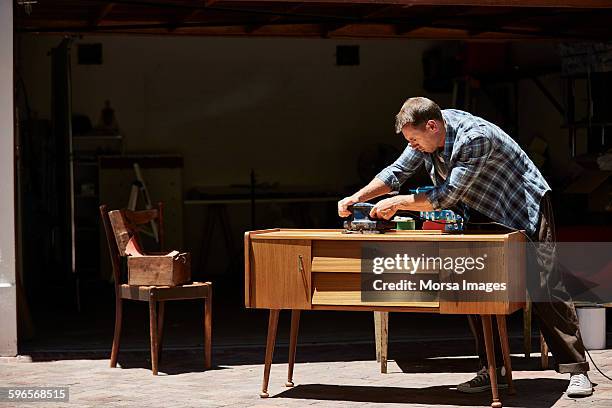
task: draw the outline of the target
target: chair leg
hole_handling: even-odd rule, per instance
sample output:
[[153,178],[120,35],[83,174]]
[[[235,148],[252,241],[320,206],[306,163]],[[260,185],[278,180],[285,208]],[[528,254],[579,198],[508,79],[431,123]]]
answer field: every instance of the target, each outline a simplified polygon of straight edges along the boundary
[[158,357],[158,364],[161,364],[162,356],[163,335],[165,315],[165,301],[158,301],[158,325],[157,327],[158,347],[157,353]]
[[212,287],[209,287],[208,295],[205,299],[204,318],[204,359],[205,369],[210,369],[212,366]]
[[541,332],[540,333],[540,340],[541,362],[541,368],[545,370],[548,369],[549,361],[548,351],[549,352],[548,346]]
[[280,310],[278,309],[271,309],[270,311],[268,327],[266,348],[264,370],[264,374],[262,387],[262,391],[260,394],[260,398],[266,398],[269,396],[268,391],[269,378],[270,372],[273,356],[276,338],[278,322]]
[[509,387],[508,394],[513,395],[516,393],[513,383],[512,378],[512,371],[510,353],[509,342],[505,315],[497,315],[496,317],[501,345],[505,369],[506,371],[506,379]]
[[116,295],[115,314],[115,319],[114,334],[111,353],[110,363],[110,367],[115,368],[117,363],[120,341],[122,325],[122,299]]
[[286,385],[288,387],[294,387],[293,376],[295,360],[297,345],[297,340],[299,328],[300,310],[292,310],[291,320],[290,335],[289,353],[288,364],[288,379]]
[[151,353],[152,375],[158,375],[158,354],[157,349],[158,343],[157,334],[158,336],[157,327],[157,314],[156,305],[157,301],[153,298],[149,298],[149,303],[150,330]]

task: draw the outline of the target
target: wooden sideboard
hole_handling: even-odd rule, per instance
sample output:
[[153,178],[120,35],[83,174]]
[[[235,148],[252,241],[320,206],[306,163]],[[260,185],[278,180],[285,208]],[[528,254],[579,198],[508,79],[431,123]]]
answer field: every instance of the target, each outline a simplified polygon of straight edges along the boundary
[[[499,234],[448,234],[437,231],[393,231],[382,234],[346,234],[341,230],[271,229],[245,232],[245,304],[247,308],[262,308],[270,310],[263,384],[261,396],[266,398],[279,314],[282,309],[292,309],[289,368],[287,386],[294,386],[292,381],[300,310],[340,310],[406,312],[450,314],[480,314],[482,318],[487,353],[492,381],[493,407],[501,407],[496,384],[495,362],[493,357],[492,316],[495,314],[500,335],[510,393],[514,392],[512,380],[505,316],[523,307],[525,295],[524,245],[520,245],[525,239],[521,232]],[[362,248],[364,243],[374,243],[381,246],[413,243],[431,243],[437,254],[447,256],[468,256],[486,248],[488,256],[486,266],[477,278],[488,281],[507,282],[507,289],[491,295],[484,300],[462,299],[460,294],[440,297],[430,301],[362,301],[361,284]],[[444,245],[455,241],[462,245]]]

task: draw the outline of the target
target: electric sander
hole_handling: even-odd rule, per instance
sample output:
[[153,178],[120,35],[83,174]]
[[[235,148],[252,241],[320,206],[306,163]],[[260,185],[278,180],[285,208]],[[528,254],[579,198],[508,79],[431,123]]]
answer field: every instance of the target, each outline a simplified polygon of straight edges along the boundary
[[396,228],[396,224],[395,222],[382,219],[375,219],[370,217],[370,212],[375,205],[368,203],[356,203],[349,207],[349,209],[352,213],[351,218],[344,222],[345,233],[379,234]]
[[[398,217],[399,211],[392,220],[378,219],[370,218],[370,213],[375,204],[368,203],[356,203],[348,208],[352,214],[349,220],[344,221],[344,233],[380,234],[392,230],[411,230],[415,229],[415,222],[413,218],[409,217]],[[464,218],[450,210],[438,210],[436,211],[421,211],[419,217],[424,220],[423,229],[438,229],[447,232],[456,232],[460,233],[464,231]]]

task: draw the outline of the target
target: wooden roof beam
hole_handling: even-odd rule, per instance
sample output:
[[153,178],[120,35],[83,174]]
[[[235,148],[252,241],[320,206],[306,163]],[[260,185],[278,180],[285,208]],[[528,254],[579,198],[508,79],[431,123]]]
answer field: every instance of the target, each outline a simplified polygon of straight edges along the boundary
[[396,35],[401,36],[411,32],[420,28],[426,27],[430,25],[426,22],[422,23],[413,22],[411,23],[399,24],[395,24],[394,26]]
[[551,16],[556,14],[547,9],[538,11],[521,9],[516,9],[516,10],[497,15],[475,16],[470,18],[469,22],[475,26],[469,30],[469,34],[474,36],[486,32],[482,27],[495,27],[504,28],[508,26],[522,21],[526,19]]
[[169,20],[170,27],[168,31],[172,32],[194,18],[202,12],[204,8],[212,6],[220,0],[195,0],[194,3],[201,3],[193,6],[196,6],[192,9],[187,8],[186,12],[182,13],[182,16],[178,18],[172,19]]
[[[607,9],[612,9],[612,1],[608,0],[525,0],[521,1],[515,0],[352,0],[351,3],[373,4],[417,5],[422,6],[461,6],[494,7],[543,8],[543,7],[558,8]],[[335,0],[298,0],[303,3],[338,3],[343,1]],[[261,0],[222,0],[228,4],[235,1],[244,3],[255,2],[261,2]],[[271,2],[295,2],[295,0],[265,0]],[[212,2],[217,0],[208,0]]]
[[[322,38],[329,38],[334,32],[339,30],[347,26],[363,22],[356,18],[352,21],[348,20],[346,21],[334,21],[324,22],[321,24],[322,34]],[[355,3],[347,5],[347,11],[355,7]]]
[[334,32],[352,24],[353,23],[340,22],[336,23],[334,22],[330,22],[328,23],[323,23],[319,26],[321,26],[321,37],[325,38],[329,38]]
[[[174,16],[169,19],[169,27],[168,32],[172,32],[183,25],[190,20],[197,16],[201,12],[201,8],[195,8],[190,10],[188,9],[184,11],[177,16]],[[202,3],[201,0],[197,2]],[[209,1],[211,0],[206,0]]]
[[395,10],[399,8],[408,8],[413,6],[411,5],[403,6],[395,5],[397,4],[387,5],[389,4],[379,7],[378,9],[371,12],[362,16],[362,17],[366,19],[371,18],[378,17],[387,13],[390,11]]
[[[270,25],[252,35],[245,32],[244,26],[213,24],[200,25],[200,23],[191,23],[184,27],[180,27],[173,35],[196,36],[235,36],[298,37],[321,37],[323,31],[320,24],[290,24]],[[465,30],[453,28],[435,28],[424,27],[401,37],[396,34],[394,26],[390,24],[355,24],[349,25],[341,32],[335,36],[343,38],[404,38],[427,39],[470,39]],[[94,32],[98,33],[133,34],[143,34],[168,35],[167,24],[135,24],[130,24],[110,26],[106,25],[101,26],[96,30],[86,27],[26,27],[18,28],[18,32],[59,33]],[[534,38],[533,36],[510,33],[494,33],[490,32],[480,35],[478,39],[506,40]]]
[[[288,16],[284,15],[274,15],[267,21],[265,23],[248,26],[245,29],[248,34],[253,33],[268,25],[279,21],[283,18]],[[284,13],[293,13],[299,10],[303,5],[302,3],[298,3],[288,8]]]
[[111,3],[107,3],[100,7],[100,8],[94,17],[90,19],[90,24],[92,27],[96,27],[100,25],[104,19],[112,10],[115,7],[116,3],[110,2]]

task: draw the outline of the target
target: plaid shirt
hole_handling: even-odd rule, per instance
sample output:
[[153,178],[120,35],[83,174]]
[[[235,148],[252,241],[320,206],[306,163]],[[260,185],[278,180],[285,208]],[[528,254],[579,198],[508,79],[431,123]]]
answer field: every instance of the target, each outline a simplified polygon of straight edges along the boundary
[[517,229],[524,229],[531,234],[535,233],[539,216],[540,201],[545,192],[551,189],[537,168],[515,141],[499,127],[481,118],[460,110],[448,109],[442,111],[446,127],[445,145],[442,155],[445,166],[434,165],[435,160],[440,160],[432,154],[417,151],[408,146],[395,162],[381,171],[376,177],[380,179],[394,191],[399,191],[400,186],[424,163],[435,187],[425,195],[435,209],[452,208],[462,203],[478,211],[493,220]]

